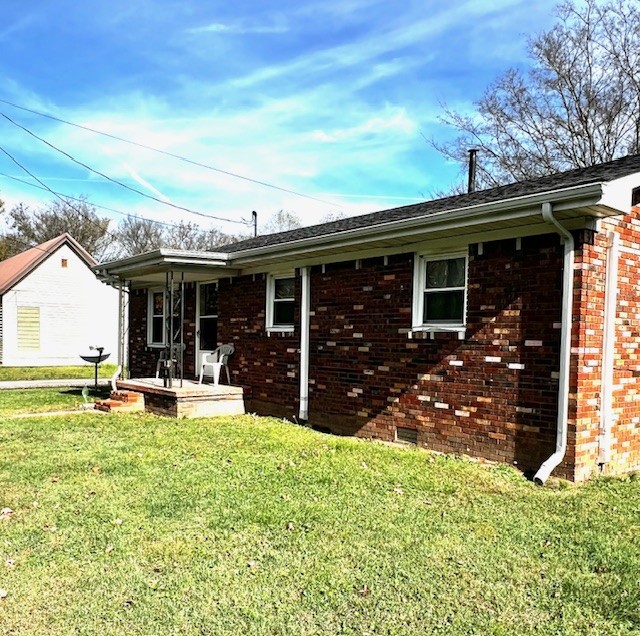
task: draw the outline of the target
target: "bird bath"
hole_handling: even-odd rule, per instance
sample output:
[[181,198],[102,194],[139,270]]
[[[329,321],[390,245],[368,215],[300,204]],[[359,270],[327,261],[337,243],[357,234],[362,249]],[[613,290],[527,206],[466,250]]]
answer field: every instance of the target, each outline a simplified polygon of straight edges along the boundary
[[92,351],[96,351],[98,353],[83,354],[79,354],[82,359],[87,362],[95,365],[94,380],[94,385],[96,390],[98,387],[98,367],[100,363],[110,357],[110,353],[104,353],[104,347],[95,347],[91,346],[88,348]]

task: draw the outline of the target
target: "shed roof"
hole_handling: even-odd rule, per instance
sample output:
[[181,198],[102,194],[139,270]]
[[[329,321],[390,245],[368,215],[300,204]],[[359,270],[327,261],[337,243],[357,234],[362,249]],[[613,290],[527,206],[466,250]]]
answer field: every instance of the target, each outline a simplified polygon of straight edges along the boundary
[[62,246],[66,243],[89,267],[93,267],[97,262],[68,232],[61,235],[0,262],[0,295],[5,293],[30,273],[39,265]]

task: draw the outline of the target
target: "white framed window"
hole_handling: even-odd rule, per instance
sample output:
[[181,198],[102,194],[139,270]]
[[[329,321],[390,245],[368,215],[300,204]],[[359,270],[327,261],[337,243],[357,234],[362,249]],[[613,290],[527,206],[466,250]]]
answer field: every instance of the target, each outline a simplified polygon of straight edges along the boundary
[[148,319],[147,324],[148,330],[147,339],[148,345],[154,346],[163,346],[165,342],[165,295],[163,290],[150,290],[148,292]]
[[438,255],[416,255],[414,273],[412,330],[429,331],[451,331],[464,332],[466,317],[467,275],[468,258],[466,253]]
[[295,276],[291,273],[287,274],[269,275],[267,279],[266,320],[266,327],[268,332],[292,332],[294,328],[295,298]]

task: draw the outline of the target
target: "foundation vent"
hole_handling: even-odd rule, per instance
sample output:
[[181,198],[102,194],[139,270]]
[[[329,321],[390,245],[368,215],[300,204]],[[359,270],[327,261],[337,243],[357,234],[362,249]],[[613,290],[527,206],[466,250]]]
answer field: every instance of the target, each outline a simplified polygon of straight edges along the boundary
[[418,432],[416,429],[401,427],[396,427],[396,441],[415,445],[417,444],[418,436]]

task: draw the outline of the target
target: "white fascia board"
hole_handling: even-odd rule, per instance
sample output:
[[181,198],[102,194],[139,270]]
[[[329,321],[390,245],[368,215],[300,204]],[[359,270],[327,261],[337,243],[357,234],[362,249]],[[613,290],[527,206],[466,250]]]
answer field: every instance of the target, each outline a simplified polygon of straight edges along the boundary
[[601,204],[606,207],[617,213],[628,213],[632,207],[631,202],[631,194],[632,190],[640,186],[640,175],[635,173],[603,184],[603,194]]
[[483,224],[505,220],[513,220],[535,215],[539,215],[542,203],[551,201],[561,209],[579,209],[584,211],[593,206],[598,205],[602,196],[602,184],[597,183],[556,191],[547,191],[543,193],[468,207],[444,211],[396,221],[384,222],[374,225],[322,236],[305,238],[285,243],[238,251],[229,255],[234,265],[239,266],[248,264],[265,256],[281,254],[308,254],[313,251],[322,249],[331,243],[333,247],[348,247],[354,245],[361,245],[369,240],[376,240],[382,235],[390,239],[414,234],[418,227],[425,233]]
[[99,264],[93,267],[94,271],[114,276],[123,275],[151,267],[172,266],[186,266],[193,265],[198,266],[227,267],[229,259],[227,253],[215,252],[192,252],[181,250],[172,250],[160,249],[123,259]]

